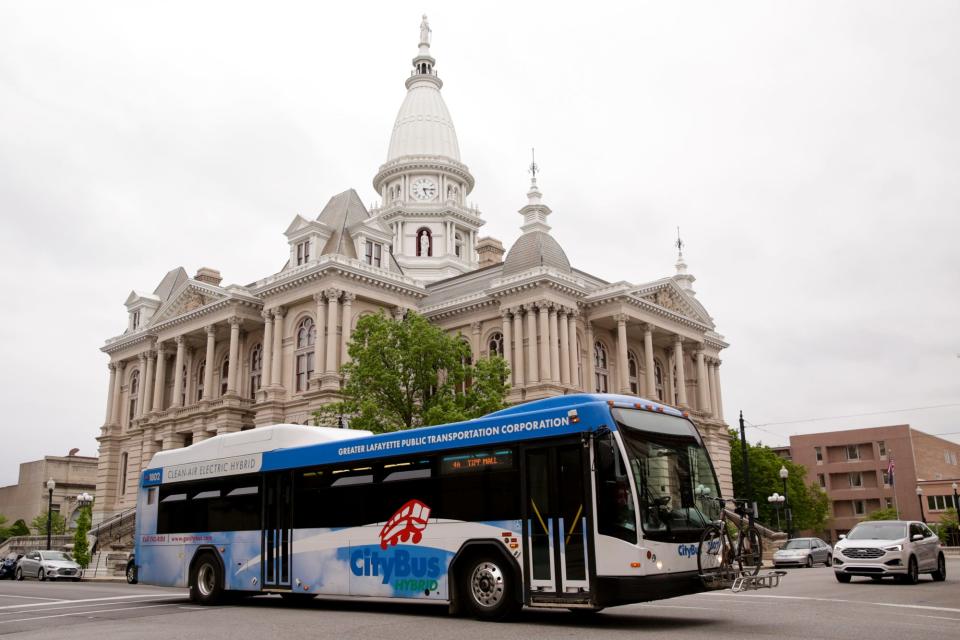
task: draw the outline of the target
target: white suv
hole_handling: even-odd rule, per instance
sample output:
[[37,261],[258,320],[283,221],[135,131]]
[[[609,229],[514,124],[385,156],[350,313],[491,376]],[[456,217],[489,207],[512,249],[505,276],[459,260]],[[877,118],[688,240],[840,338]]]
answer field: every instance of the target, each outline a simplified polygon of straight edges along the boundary
[[848,583],[852,576],[867,576],[878,581],[884,577],[892,576],[898,580],[910,584],[917,584],[920,573],[930,573],[934,581],[942,581],[946,579],[945,561],[938,537],[924,523],[913,521],[870,521],[860,523],[836,544],[833,562],[836,578],[839,582]]

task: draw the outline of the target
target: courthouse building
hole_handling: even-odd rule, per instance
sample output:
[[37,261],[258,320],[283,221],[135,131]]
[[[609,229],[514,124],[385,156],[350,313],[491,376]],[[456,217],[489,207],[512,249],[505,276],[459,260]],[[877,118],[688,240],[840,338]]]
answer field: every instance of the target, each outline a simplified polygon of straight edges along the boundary
[[[680,255],[673,274],[643,282],[607,282],[571,264],[546,223],[551,212],[537,186],[535,170],[521,213],[521,235],[506,254],[500,241],[479,236],[484,220],[479,210],[467,204],[475,179],[462,159],[453,122],[441,94],[442,83],[430,51],[430,29],[424,19],[417,53],[389,142],[386,160],[374,173],[372,185],[381,203],[368,210],[353,188],[332,197],[316,218],[296,216],[285,230],[290,256],[283,270],[244,286],[223,284],[219,271],[201,267],[192,278],[182,267],[171,270],[152,291],[129,293],[125,330],[101,348],[110,357],[107,414],[101,430],[96,509],[97,519],[133,505],[140,471],[159,450],[186,446],[212,436],[277,423],[307,423],[317,407],[338,399],[350,336],[360,316],[384,311],[399,318],[410,309],[470,343],[474,359],[501,354],[511,367],[510,403],[585,391],[607,391],[643,396],[688,409],[709,446],[725,495],[731,495],[727,427],[723,420],[719,367],[721,350],[728,346],[692,289],[693,279]],[[625,238],[614,250],[637,251]]]

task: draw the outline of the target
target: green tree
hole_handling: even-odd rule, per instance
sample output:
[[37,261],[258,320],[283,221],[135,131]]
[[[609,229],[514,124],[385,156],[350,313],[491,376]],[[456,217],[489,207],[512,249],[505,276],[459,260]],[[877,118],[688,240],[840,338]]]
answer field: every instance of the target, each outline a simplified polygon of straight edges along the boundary
[[[730,445],[731,463],[735,496],[740,499],[746,499],[757,502],[760,521],[768,525],[777,523],[775,507],[766,498],[774,493],[784,494],[783,482],[779,475],[780,468],[785,466],[788,472],[786,506],[791,509],[793,530],[824,531],[829,514],[829,501],[827,495],[816,483],[806,484],[806,468],[783,458],[770,448],[761,444],[753,445],[748,443],[748,457],[753,495],[747,496],[743,475],[741,442],[737,432],[730,430]],[[785,528],[785,514],[781,512],[781,526]]]
[[952,546],[960,545],[960,522],[958,522],[958,515],[957,510],[951,507],[942,512],[938,523],[934,530],[936,531],[942,543]]
[[[66,533],[66,522],[63,516],[57,512],[52,512],[51,525],[51,533],[54,535],[61,535]],[[30,525],[36,535],[46,535],[47,531],[47,513],[45,512],[36,516],[32,521]]]
[[77,520],[77,524],[74,536],[73,558],[81,567],[86,568],[91,560],[89,545],[87,537],[92,521],[91,512],[91,507],[88,505],[80,508]]
[[342,391],[343,400],[326,406],[313,414],[316,424],[337,424],[341,417],[350,416],[350,426],[379,433],[471,419],[505,407],[509,370],[503,358],[493,357],[470,364],[471,350],[467,342],[432,325],[420,315],[410,312],[401,320],[394,320],[383,313],[360,317],[348,348],[350,359],[341,369],[347,380]]
[[864,519],[868,521],[883,520],[894,520],[898,519],[898,513],[896,509],[891,507],[892,508],[880,508],[868,514]]
[[10,537],[21,536],[25,536],[30,535],[30,530],[26,523],[23,519],[18,519],[10,528],[8,532]]

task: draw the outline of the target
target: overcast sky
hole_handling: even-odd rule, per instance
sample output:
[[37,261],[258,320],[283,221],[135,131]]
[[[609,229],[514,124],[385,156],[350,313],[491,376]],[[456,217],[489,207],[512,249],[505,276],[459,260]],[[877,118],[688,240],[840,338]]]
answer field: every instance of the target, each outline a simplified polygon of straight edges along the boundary
[[510,245],[518,236],[531,146],[535,146],[553,232],[577,267],[609,280],[648,281],[673,273],[675,229],[680,225],[696,290],[729,343],[721,369],[726,419],[734,425],[739,408],[755,424],[954,404],[950,407],[752,429],[750,438],[783,445],[791,433],[902,423],[933,433],[960,433],[960,2],[809,2],[453,3],[392,1],[380,3],[0,2],[0,283],[5,305],[0,315],[1,485],[16,482],[17,463],[76,448],[94,455],[107,397],[107,357],[98,349],[127,323],[123,302],[131,289],[151,291],[170,268],[217,267],[227,284],[251,282],[279,270],[288,255],[283,231],[295,215],[315,216],[331,196],[353,186],[367,203],[376,199],[370,182],[384,158],[425,10],[433,29],[433,51],[465,161],[477,180],[472,199],[488,222],[482,231]]

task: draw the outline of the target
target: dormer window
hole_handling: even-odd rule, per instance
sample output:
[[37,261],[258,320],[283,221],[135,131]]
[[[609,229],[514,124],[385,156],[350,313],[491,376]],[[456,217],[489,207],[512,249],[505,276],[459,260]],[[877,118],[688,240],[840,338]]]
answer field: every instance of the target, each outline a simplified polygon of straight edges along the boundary
[[376,267],[382,267],[382,244],[370,241],[366,241],[365,246],[365,261],[369,264]]
[[132,330],[136,331],[139,327],[140,323],[140,310],[132,312]]
[[310,260],[310,241],[305,241],[297,244],[297,266],[305,264]]

